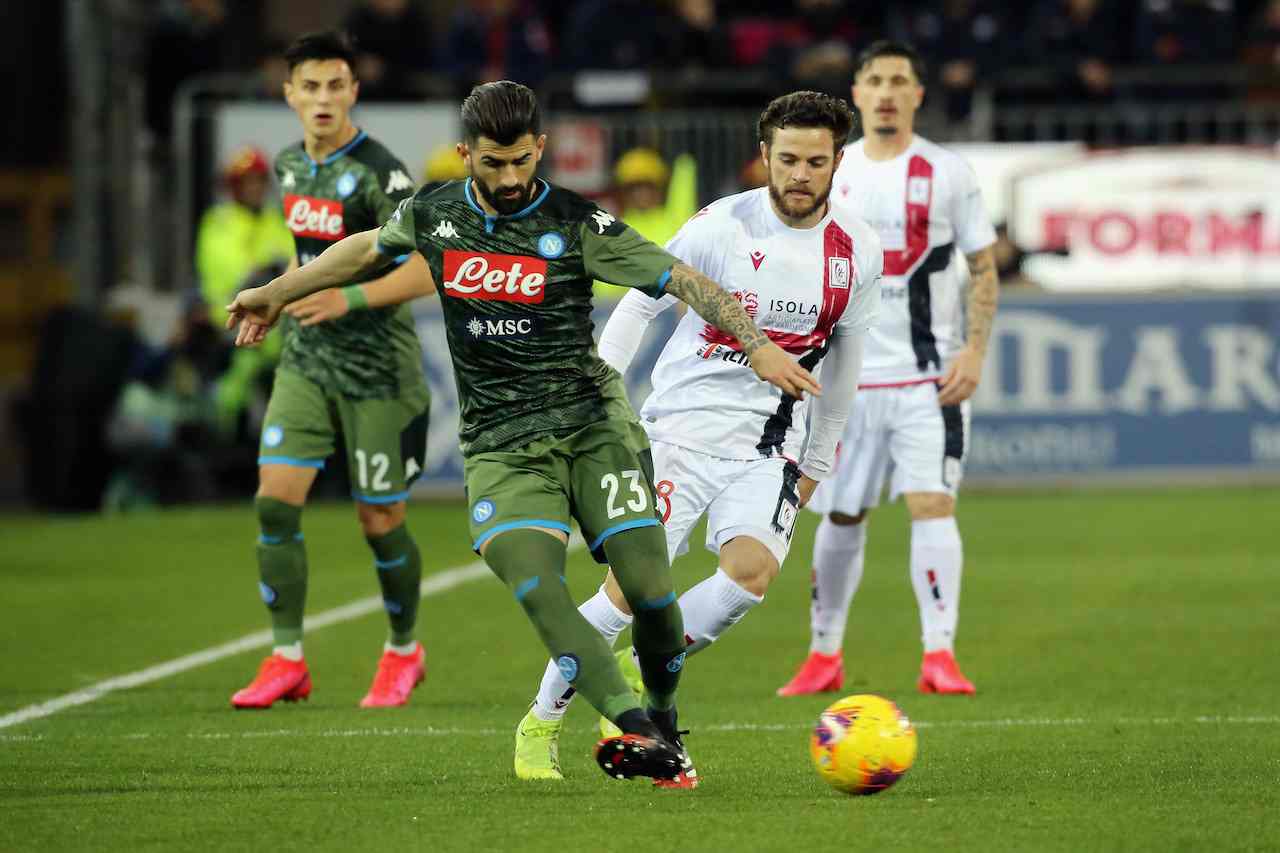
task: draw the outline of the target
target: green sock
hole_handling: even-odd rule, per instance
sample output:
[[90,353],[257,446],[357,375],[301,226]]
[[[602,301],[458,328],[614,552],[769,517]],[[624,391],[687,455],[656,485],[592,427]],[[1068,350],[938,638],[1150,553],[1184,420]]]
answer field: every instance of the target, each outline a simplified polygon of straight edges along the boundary
[[492,540],[483,557],[496,575],[506,584],[525,611],[565,679],[600,713],[612,720],[626,712],[640,707],[619,670],[610,647],[578,611],[564,581],[566,546],[554,537],[536,530],[516,529],[504,533]]
[[420,552],[406,525],[402,525],[381,536],[366,536],[366,540],[374,554],[378,579],[382,589],[384,605],[389,617],[391,631],[390,640],[393,645],[406,645],[414,641],[414,631],[420,598],[421,566]]
[[271,498],[258,497],[254,500],[261,532],[258,539],[257,552],[260,576],[259,593],[270,611],[274,645],[290,645],[301,641],[303,632],[303,615],[307,585],[307,562],[300,525],[302,508]]
[[674,709],[676,691],[685,660],[686,648],[682,615],[674,591],[667,554],[664,534],[661,527],[649,526],[623,531],[607,539],[604,544],[605,553],[615,577],[634,614],[632,633],[649,706],[659,710]]

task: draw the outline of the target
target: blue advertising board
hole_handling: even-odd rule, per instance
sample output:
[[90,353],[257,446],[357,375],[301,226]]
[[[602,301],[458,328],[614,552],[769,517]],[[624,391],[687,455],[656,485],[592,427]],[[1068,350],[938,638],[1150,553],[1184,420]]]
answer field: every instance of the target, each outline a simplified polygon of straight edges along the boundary
[[[966,466],[968,483],[1124,478],[1212,477],[1221,474],[1280,475],[1280,296],[1005,297],[1001,305],[984,378],[973,400],[973,426]],[[461,491],[462,466],[456,443],[458,405],[438,302],[419,300],[416,316],[433,397],[430,446],[420,488],[429,491]],[[649,390],[648,375],[677,317],[669,310],[653,323],[626,379],[631,400],[638,406]],[[593,314],[598,334],[609,314],[607,303]]]

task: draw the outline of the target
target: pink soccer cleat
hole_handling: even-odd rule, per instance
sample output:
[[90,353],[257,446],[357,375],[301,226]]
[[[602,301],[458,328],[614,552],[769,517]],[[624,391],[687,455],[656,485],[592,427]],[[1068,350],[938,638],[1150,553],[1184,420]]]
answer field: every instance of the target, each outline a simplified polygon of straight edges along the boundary
[[420,643],[415,652],[409,655],[402,655],[390,650],[385,651],[379,662],[378,669],[371,687],[369,691],[359,704],[363,708],[392,707],[401,706],[407,703],[414,688],[425,680],[425,653]]
[[231,699],[232,706],[238,709],[267,709],[277,701],[292,702],[308,698],[313,687],[305,661],[293,661],[279,655],[273,654],[263,660],[256,676],[250,685],[235,693]]
[[778,696],[799,696],[841,690],[844,682],[844,671],[841,651],[831,655],[811,651],[802,667],[788,683],[776,691]]
[[975,694],[975,687],[960,671],[952,652],[947,649],[925,653],[921,666],[921,674],[917,684],[918,690],[923,693],[954,694]]

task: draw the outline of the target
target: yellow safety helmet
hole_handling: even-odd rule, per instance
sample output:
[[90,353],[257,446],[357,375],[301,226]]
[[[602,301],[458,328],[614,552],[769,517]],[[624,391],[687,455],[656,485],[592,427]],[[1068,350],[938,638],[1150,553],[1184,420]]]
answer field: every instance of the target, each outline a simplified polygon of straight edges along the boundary
[[649,148],[633,148],[623,154],[616,163],[614,175],[616,183],[620,185],[639,183],[652,183],[661,186],[665,184],[669,175],[669,168],[659,153]]
[[468,177],[464,161],[457,151],[455,146],[450,144],[442,144],[431,151],[424,164],[424,181],[447,181],[461,179]]

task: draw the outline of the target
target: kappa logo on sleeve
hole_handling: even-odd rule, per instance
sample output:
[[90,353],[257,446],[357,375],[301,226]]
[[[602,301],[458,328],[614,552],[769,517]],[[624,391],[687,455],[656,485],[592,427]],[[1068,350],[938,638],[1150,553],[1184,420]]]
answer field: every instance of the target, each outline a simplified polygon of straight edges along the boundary
[[413,189],[414,185],[413,182],[405,172],[399,169],[395,169],[389,175],[387,184],[385,188],[385,193],[389,195],[399,191]]
[[616,221],[616,217],[601,209],[597,209],[592,215],[591,218],[595,223],[598,229],[598,234],[603,235]]

